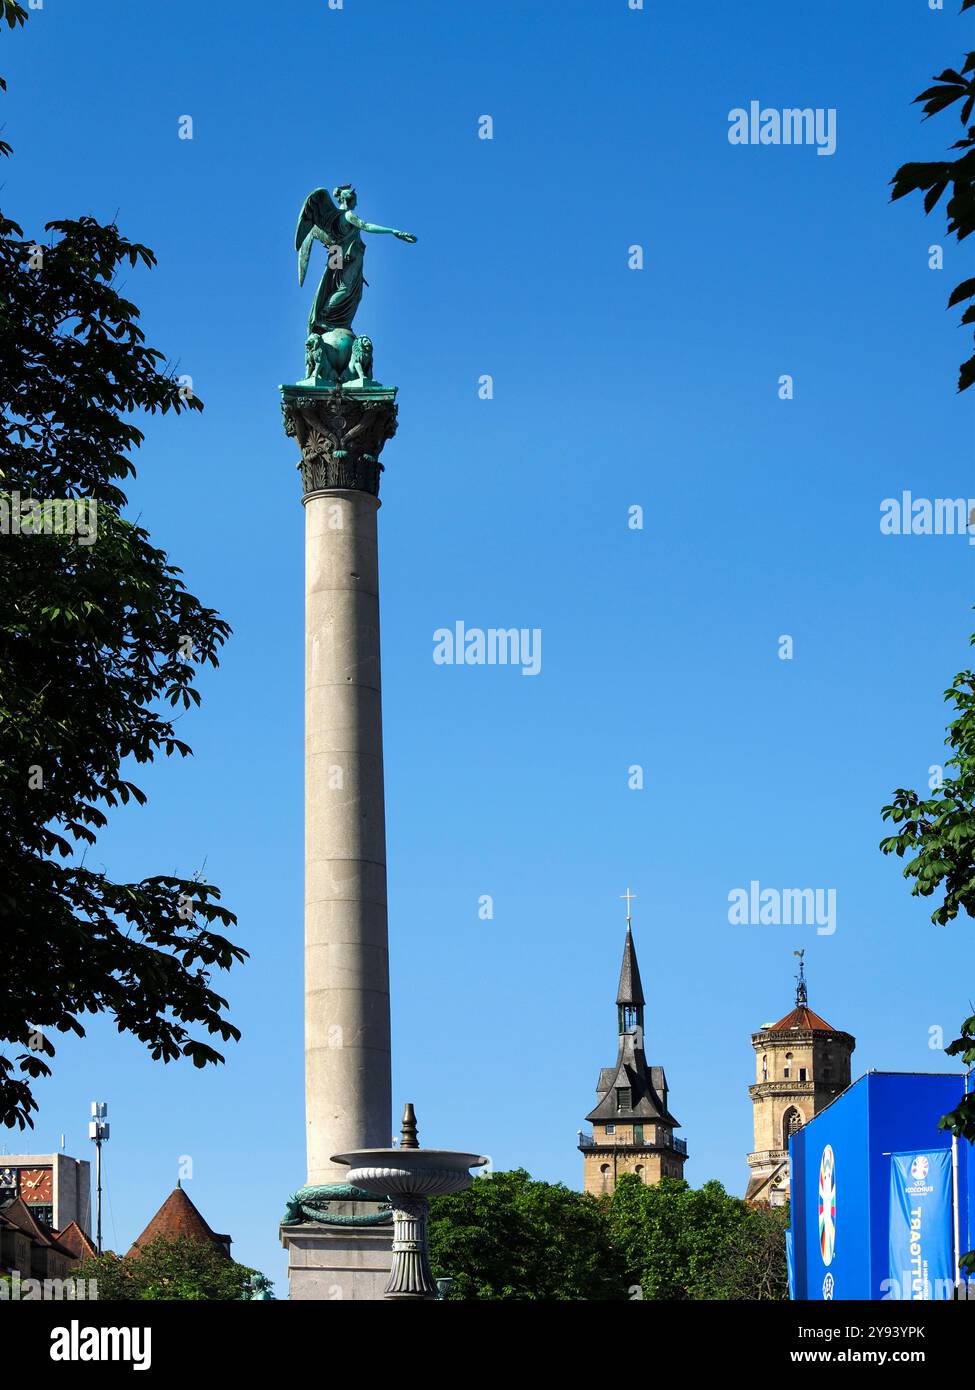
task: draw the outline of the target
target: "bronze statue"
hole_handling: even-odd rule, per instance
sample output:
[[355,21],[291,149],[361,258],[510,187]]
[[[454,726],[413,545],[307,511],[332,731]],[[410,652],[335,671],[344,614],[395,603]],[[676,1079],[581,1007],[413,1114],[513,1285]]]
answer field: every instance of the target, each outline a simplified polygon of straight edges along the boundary
[[299,258],[299,285],[304,283],[313,240],[320,240],[328,249],[328,263],[313,303],[308,325],[308,334],[323,335],[334,329],[350,329],[366,283],[363,273],[364,243],[361,233],[388,234],[413,244],[418,238],[407,232],[365,222],[354,211],[358,200],[355,190],[349,183],[333,189],[332,198],[324,188],[313,191],[306,199],[300,215],[295,242]]

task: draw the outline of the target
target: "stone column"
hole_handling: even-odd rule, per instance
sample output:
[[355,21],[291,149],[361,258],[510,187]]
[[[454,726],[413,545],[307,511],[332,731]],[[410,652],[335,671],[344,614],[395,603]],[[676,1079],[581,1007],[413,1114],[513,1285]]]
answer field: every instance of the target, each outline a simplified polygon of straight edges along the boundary
[[389,1146],[391,1133],[391,1078],[377,535],[378,498],[358,490],[320,488],[306,495],[305,766],[305,1046],[308,1185],[345,1182],[348,1169],[330,1162],[330,1154],[352,1148]]
[[381,447],[396,429],[395,390],[284,388],[285,431],[299,441],[305,517],[305,1050],[307,1181],[281,1230],[292,1259],[292,1298],[379,1297],[390,1241],[389,1218],[366,1193],[349,1190],[347,1167],[330,1162],[333,1153],[391,1143],[391,1075],[377,524]]

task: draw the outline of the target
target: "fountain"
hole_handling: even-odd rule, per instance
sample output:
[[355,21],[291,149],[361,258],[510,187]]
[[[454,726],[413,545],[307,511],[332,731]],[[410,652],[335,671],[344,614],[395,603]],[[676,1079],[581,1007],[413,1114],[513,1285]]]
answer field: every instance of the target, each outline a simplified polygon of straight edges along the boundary
[[351,1184],[389,1202],[394,1217],[393,1262],[384,1297],[390,1299],[438,1299],[439,1291],[429,1265],[428,1230],[429,1197],[462,1191],[473,1183],[469,1168],[483,1166],[489,1160],[477,1154],[420,1148],[417,1137],[417,1124],[413,1104],[405,1105],[399,1147],[387,1149],[365,1149],[332,1156],[332,1161],[350,1166],[348,1179]]

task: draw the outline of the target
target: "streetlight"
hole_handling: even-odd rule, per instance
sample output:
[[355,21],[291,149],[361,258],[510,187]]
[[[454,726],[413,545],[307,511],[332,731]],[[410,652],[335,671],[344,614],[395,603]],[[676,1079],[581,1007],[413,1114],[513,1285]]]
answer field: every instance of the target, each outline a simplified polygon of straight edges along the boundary
[[102,1255],[102,1176],[101,1145],[110,1138],[110,1127],[106,1118],[108,1110],[107,1102],[91,1102],[91,1112],[92,1118],[89,1124],[89,1138],[95,1143],[96,1149],[96,1246],[98,1255]]

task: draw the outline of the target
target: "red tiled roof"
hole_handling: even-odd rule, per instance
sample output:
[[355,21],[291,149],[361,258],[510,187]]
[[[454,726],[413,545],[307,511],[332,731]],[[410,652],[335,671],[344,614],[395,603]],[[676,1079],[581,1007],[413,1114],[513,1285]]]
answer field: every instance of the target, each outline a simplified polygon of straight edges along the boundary
[[806,1005],[800,1005],[783,1018],[769,1027],[766,1031],[777,1032],[798,1031],[817,1031],[836,1032],[836,1030]]
[[172,1240],[182,1236],[210,1243],[223,1254],[229,1258],[228,1248],[231,1237],[217,1234],[213,1231],[182,1188],[178,1186],[166,1200],[128,1252],[127,1258],[136,1254],[152,1240],[162,1237]]
[[75,1259],[80,1260],[96,1256],[97,1252],[95,1246],[76,1221],[72,1221],[56,1235],[57,1242],[73,1255]]

